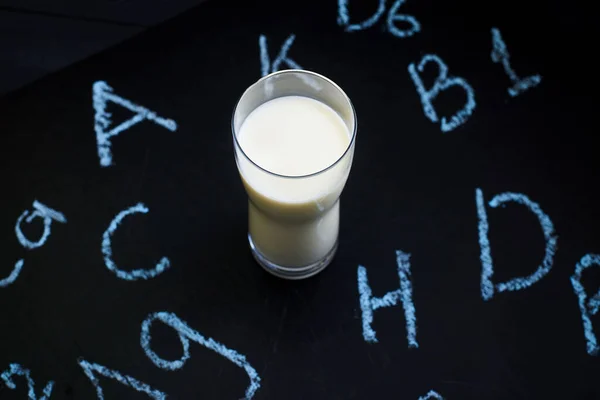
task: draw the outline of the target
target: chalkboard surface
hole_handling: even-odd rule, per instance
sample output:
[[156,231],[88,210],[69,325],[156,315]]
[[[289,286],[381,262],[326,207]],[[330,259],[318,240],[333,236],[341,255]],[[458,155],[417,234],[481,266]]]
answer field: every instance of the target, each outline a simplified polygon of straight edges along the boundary
[[[600,399],[598,344],[600,333],[600,253],[596,105],[595,16],[581,5],[535,1],[479,2],[336,0],[293,3],[213,0],[125,43],[0,99],[2,210],[0,214],[1,263],[0,270],[0,399],[242,399]],[[270,276],[253,261],[247,243],[247,199],[234,162],[230,123],[233,107],[243,90],[267,72],[296,66],[320,73],[339,83],[353,101],[359,119],[354,165],[341,201],[340,247],[334,262],[318,276],[294,283]]]

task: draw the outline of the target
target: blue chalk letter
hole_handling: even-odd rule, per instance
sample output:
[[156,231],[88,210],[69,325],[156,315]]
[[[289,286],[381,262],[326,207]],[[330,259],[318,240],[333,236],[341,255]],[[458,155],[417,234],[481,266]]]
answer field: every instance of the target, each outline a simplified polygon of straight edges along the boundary
[[479,240],[481,252],[480,256],[482,264],[481,287],[482,299],[487,300],[492,298],[495,290],[499,292],[522,290],[532,285],[541,279],[550,272],[557,243],[557,237],[554,233],[554,229],[553,224],[550,219],[541,209],[538,204],[533,202],[526,196],[522,194],[512,193],[508,192],[497,195],[488,203],[490,207],[495,208],[508,202],[514,202],[526,206],[530,211],[536,215],[541,225],[546,242],[544,259],[535,272],[526,277],[518,277],[503,283],[493,284],[492,279],[494,270],[488,234],[489,229],[483,194],[480,188],[476,188],[476,204],[479,222],[478,226]]
[[501,36],[499,29],[493,27],[491,30],[492,35],[493,49],[491,53],[491,58],[494,63],[501,63],[503,66],[513,85],[513,86],[507,89],[510,96],[515,97],[521,93],[540,84],[542,77],[538,74],[526,77],[527,78],[519,78],[510,65],[510,56],[506,46]]
[[148,213],[149,209],[139,202],[138,204],[130,208],[119,213],[111,222],[108,228],[103,235],[102,246],[102,252],[104,256],[105,264],[108,269],[116,274],[119,278],[132,281],[140,279],[149,279],[157,276],[170,267],[170,263],[167,257],[163,257],[158,263],[155,268],[149,270],[141,269],[133,270],[128,272],[119,269],[112,259],[111,238],[118,226],[125,217],[126,216],[135,213]]
[[[437,123],[439,119],[437,114],[432,104],[439,93],[451,87],[456,86],[461,87],[465,92],[467,96],[467,101],[463,108],[453,115],[447,121],[446,117],[442,117],[441,122],[441,128],[442,132],[447,132],[456,128],[465,122],[473,112],[476,106],[474,91],[470,85],[462,78],[454,77],[448,77],[448,66],[436,55],[429,54],[424,56],[417,67],[412,63],[408,66],[409,75],[411,76],[421,100],[422,106],[425,114],[430,121]],[[439,73],[431,89],[425,89],[423,82],[418,73],[423,71],[425,66],[429,61],[434,62],[438,65]]]
[[419,397],[419,400],[428,400],[432,399],[439,400],[444,400],[443,397],[436,392],[432,390],[433,391],[429,391],[425,396]]
[[[160,368],[168,370],[174,370],[182,368],[186,361],[190,358],[189,347],[189,341],[191,340],[221,355],[245,370],[250,379],[250,384],[245,393],[246,399],[251,399],[260,386],[260,378],[255,370],[248,362],[245,357],[234,350],[228,348],[210,338],[206,338],[196,331],[191,328],[182,320],[173,313],[161,312],[151,314],[143,321],[141,330],[140,343],[146,354],[154,364]],[[151,344],[151,338],[150,329],[152,324],[156,319],[171,327],[178,332],[180,341],[183,349],[183,354],[181,358],[173,361],[165,360],[160,357],[150,348]]]
[[[22,246],[27,249],[33,249],[43,246],[51,233],[51,225],[53,221],[57,221],[63,223],[67,222],[63,214],[35,200],[33,204],[34,211],[30,213],[27,209],[18,218],[15,227],[15,231],[17,238]],[[44,229],[41,237],[36,241],[31,241],[23,234],[21,227],[22,222],[31,223],[35,217],[43,218]],[[0,287],[6,287],[16,281],[23,267],[24,260],[20,258],[16,263],[12,271],[6,278],[0,279]]]
[[587,343],[587,353],[593,356],[597,356],[600,350],[590,317],[598,314],[600,307],[600,290],[587,301],[587,295],[585,289],[581,283],[581,279],[583,271],[593,266],[600,266],[600,255],[594,254],[589,254],[584,256],[576,266],[574,275],[570,278],[574,291],[577,296],[583,323],[584,333]]
[[259,42],[261,66],[261,71],[263,77],[270,73],[278,71],[281,64],[283,62],[293,69],[301,69],[303,68],[290,58],[287,55],[288,52],[295,39],[295,35],[291,34],[286,40],[282,46],[277,57],[271,66],[267,45],[267,41],[266,36],[262,35],[259,36]]
[[405,314],[408,346],[416,349],[418,345],[416,338],[416,312],[412,297],[412,288],[410,266],[410,255],[401,251],[396,251],[397,259],[397,270],[400,282],[400,289],[386,293],[383,297],[379,298],[373,297],[371,289],[368,282],[366,268],[362,266],[358,266],[358,287],[360,298],[360,304],[362,313],[363,335],[365,341],[372,343],[377,343],[376,333],[371,326],[373,319],[373,311],[383,307],[390,307],[402,302]]
[[24,259],[19,259],[16,263],[13,269],[6,278],[1,279],[0,282],[0,287],[6,287],[15,282],[19,275],[22,269],[24,263]]
[[[96,135],[98,151],[98,155],[100,159],[100,166],[107,167],[112,164],[111,138],[117,135],[123,131],[145,120],[149,120],[171,131],[177,130],[177,125],[175,121],[160,117],[154,112],[144,107],[137,105],[126,99],[115,94],[110,86],[104,81],[98,81],[93,84],[93,106],[95,113],[94,127]],[[106,111],[106,105],[109,100],[137,114],[108,131],[107,130],[111,123],[111,114]]]
[[[12,390],[16,389],[16,384],[12,381],[12,376],[20,376],[25,377],[28,385],[28,400],[37,400],[34,388],[35,387],[35,383],[31,376],[30,371],[18,364],[10,364],[9,369],[5,371],[0,374],[0,378],[4,381],[6,386]],[[49,400],[53,388],[54,382],[50,380],[42,391],[43,395],[38,400]]]
[[[27,249],[32,249],[40,247],[45,243],[51,232],[50,228],[53,220],[63,223],[67,222],[63,214],[50,208],[35,200],[33,204],[34,211],[30,213],[29,211],[25,210],[17,220],[15,227],[15,232],[18,239],[22,246]],[[42,235],[39,240],[32,242],[26,238],[21,229],[21,225],[24,219],[27,223],[31,223],[35,217],[43,218],[44,230]]]
[[[406,1],[404,0],[397,0],[392,6],[389,11],[387,21],[388,30],[394,35],[401,38],[408,37],[412,36],[420,31],[420,25],[418,21],[412,16],[408,15],[396,14],[401,5]],[[411,28],[407,30],[402,30],[397,28],[394,24],[395,21],[400,21],[411,24]]]
[[379,4],[377,10],[371,17],[360,23],[354,24],[349,24],[348,0],[338,0],[338,20],[337,18],[338,25],[345,27],[345,31],[350,32],[365,29],[374,25],[378,21],[385,11],[385,0],[379,0]]
[[124,385],[132,388],[137,391],[145,393],[150,397],[156,400],[165,400],[167,396],[163,392],[153,389],[148,385],[131,377],[131,376],[124,375],[117,371],[109,369],[101,365],[95,363],[91,363],[83,359],[79,359],[78,362],[85,374],[92,383],[96,389],[97,397],[100,400],[104,400],[103,388],[100,386],[98,378],[93,374],[95,372],[105,377],[113,379]]

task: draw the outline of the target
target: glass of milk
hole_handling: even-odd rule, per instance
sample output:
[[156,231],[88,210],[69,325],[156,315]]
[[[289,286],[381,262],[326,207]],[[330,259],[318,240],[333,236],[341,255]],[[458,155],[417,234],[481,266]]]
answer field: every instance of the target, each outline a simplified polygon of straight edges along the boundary
[[248,219],[249,227],[248,238],[252,254],[260,265],[274,275],[288,279],[300,279],[312,276],[330,264],[338,247],[340,196],[349,174],[353,157],[357,126],[355,110],[350,100],[340,87],[327,78],[316,73],[303,70],[284,70],[267,75],[249,87],[239,99],[233,114],[232,129],[236,163],[249,199]]

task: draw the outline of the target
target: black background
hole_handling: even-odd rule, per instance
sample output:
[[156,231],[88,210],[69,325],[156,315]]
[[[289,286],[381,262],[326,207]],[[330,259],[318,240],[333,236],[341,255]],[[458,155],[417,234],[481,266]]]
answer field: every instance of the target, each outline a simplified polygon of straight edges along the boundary
[[[385,30],[385,16],[372,28],[347,34],[337,23],[336,0],[283,4],[279,2],[211,1],[109,50],[0,99],[2,210],[0,214],[1,276],[7,276],[18,258],[26,261],[17,282],[0,290],[0,371],[16,362],[31,370],[38,393],[49,379],[56,382],[51,399],[95,399],[95,389],[76,362],[79,357],[135,377],[175,399],[242,398],[249,381],[244,371],[212,351],[192,343],[190,360],[177,372],[162,371],[149,361],[139,344],[141,322],[153,311],[173,312],[202,334],[244,354],[263,380],[254,399],[346,399],[389,398],[416,399],[434,389],[446,399],[599,399],[599,358],[587,355],[579,307],[569,279],[582,255],[600,252],[597,197],[596,94],[593,13],[577,4],[514,1],[480,2],[407,1],[399,10],[418,19],[422,31],[411,38],[398,39]],[[258,36],[266,34],[272,60],[289,34],[297,34],[288,56],[305,68],[329,76],[347,92],[356,107],[359,128],[352,172],[342,197],[340,249],[334,261],[323,273],[306,281],[290,282],[271,277],[254,263],[248,250],[246,197],[235,167],[229,125],[234,104],[245,88],[260,77]],[[552,218],[558,237],[558,249],[551,273],[525,291],[497,294],[487,303],[481,299],[475,188],[481,188],[487,201],[501,192],[524,193]],[[406,67],[430,52],[444,59],[451,75],[463,77],[475,89],[477,108],[464,125],[447,134],[426,118]],[[517,204],[488,211],[496,283],[532,273],[543,258],[544,240],[536,216]],[[100,168],[93,125],[92,83],[104,79],[116,93],[179,123],[175,133],[146,120],[112,140],[114,167]],[[365,265],[375,297],[399,287],[394,253],[397,249],[411,254],[419,349],[408,349],[402,307],[375,310],[373,325],[380,343],[368,345],[363,339],[356,275],[358,265]],[[142,201],[151,212],[127,217],[112,239],[115,262],[123,269],[151,268],[165,255],[173,266],[151,281],[122,281],[105,267],[101,252],[102,235],[117,213]],[[35,199],[65,214],[68,224],[54,223],[46,245],[27,252],[13,234],[16,219]],[[491,27],[498,27],[511,55],[511,65],[520,76],[542,74],[542,84],[512,99],[507,92],[510,82],[501,65],[491,62]],[[182,349],[174,330],[154,323],[152,348],[164,359],[179,359]],[[465,94],[454,88],[440,95],[435,104],[439,115],[451,115],[463,105]],[[99,377],[106,398],[149,398],[113,380]],[[351,20],[356,23],[373,14],[377,1],[349,1]],[[0,386],[0,399],[22,399],[27,397],[25,381],[18,377],[18,391]],[[592,268],[582,280],[590,295],[597,291],[600,274]],[[131,116],[114,104],[108,108],[117,123]],[[39,220],[26,231],[33,239],[42,229]],[[434,68],[426,70],[427,85],[437,76]]]
[[130,37],[162,22],[200,3],[204,0],[63,0],[0,0],[0,90],[0,95],[13,91],[44,76],[106,49]]

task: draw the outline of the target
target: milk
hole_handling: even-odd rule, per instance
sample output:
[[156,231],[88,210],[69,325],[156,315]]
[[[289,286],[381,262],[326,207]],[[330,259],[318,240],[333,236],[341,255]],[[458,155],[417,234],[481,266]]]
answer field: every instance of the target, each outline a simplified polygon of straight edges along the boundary
[[256,249],[271,262],[283,267],[305,267],[319,262],[336,250],[339,226],[339,198],[350,169],[352,154],[345,154],[351,142],[351,133],[341,117],[327,105],[311,98],[300,96],[285,96],[270,100],[254,109],[245,119],[236,135],[243,154],[236,154],[239,170],[249,197],[249,233]]

